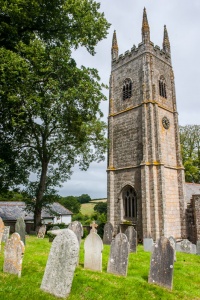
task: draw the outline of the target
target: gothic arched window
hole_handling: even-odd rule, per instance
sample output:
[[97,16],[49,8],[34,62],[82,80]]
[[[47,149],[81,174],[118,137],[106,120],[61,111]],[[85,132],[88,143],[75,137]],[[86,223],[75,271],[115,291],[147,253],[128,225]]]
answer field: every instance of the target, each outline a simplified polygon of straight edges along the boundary
[[135,190],[130,186],[126,186],[124,189],[123,194],[123,198],[124,216],[126,218],[136,218],[137,216],[137,198]]
[[131,98],[132,94],[132,83],[131,78],[130,80],[129,78],[125,80],[123,84],[123,100],[125,100]]
[[159,92],[160,96],[165,97],[163,98],[167,98],[166,89],[166,85],[165,80],[163,76],[161,76],[159,82]]

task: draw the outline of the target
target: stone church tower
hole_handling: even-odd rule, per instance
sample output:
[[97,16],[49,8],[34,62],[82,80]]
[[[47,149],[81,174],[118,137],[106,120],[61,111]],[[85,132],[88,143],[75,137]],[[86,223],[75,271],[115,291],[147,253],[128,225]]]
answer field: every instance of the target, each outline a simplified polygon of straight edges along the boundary
[[135,45],[130,51],[126,51],[124,55],[118,55],[118,46],[116,32],[114,32],[111,52],[112,58],[112,67],[110,79],[109,111],[108,124],[108,136],[110,143],[108,154],[108,167],[107,171],[108,185],[108,219],[114,226],[116,234],[119,230],[123,231],[130,225],[136,227],[140,239],[150,237],[155,240],[163,235],[167,237],[172,236],[176,238],[185,237],[185,212],[186,208],[184,186],[184,172],[180,152],[180,148],[174,77],[171,60],[170,44],[166,27],[164,26],[163,48],[161,49],[150,41],[150,29],[145,8],[144,8],[142,26],[142,41],[136,49]]

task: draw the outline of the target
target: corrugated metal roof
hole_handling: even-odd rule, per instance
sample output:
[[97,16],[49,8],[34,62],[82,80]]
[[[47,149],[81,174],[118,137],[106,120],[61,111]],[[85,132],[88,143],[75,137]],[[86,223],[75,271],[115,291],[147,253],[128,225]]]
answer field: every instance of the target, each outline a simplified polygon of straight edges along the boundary
[[[26,206],[24,202],[8,201],[0,201],[0,217],[4,220],[15,220],[21,217],[25,220],[33,220],[33,213],[30,213],[26,211]],[[49,209],[45,208],[46,209],[42,209],[42,218],[46,218],[51,217],[54,215],[69,215],[73,214],[73,213],[60,204],[56,202],[50,205],[49,204]]]

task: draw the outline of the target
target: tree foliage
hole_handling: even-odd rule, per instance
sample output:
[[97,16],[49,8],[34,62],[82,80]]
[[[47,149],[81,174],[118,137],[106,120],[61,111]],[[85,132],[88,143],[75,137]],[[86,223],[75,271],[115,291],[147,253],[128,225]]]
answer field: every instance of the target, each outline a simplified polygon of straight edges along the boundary
[[73,212],[74,214],[78,214],[80,211],[81,205],[77,198],[78,197],[72,196],[69,196],[65,197],[61,197],[59,201],[60,203],[61,204],[66,208]]
[[185,178],[186,182],[189,182],[200,183],[200,125],[187,125],[185,126],[180,126],[180,136],[181,148],[183,163],[185,170]]
[[94,211],[99,212],[97,213],[103,214],[103,212],[106,216],[107,212],[107,203],[105,202],[101,202],[97,204],[94,206]]
[[82,194],[82,195],[78,197],[78,200],[81,204],[90,202],[91,201],[91,197],[87,194]]
[[85,171],[93,160],[103,160],[106,147],[105,132],[106,125],[101,121],[102,113],[99,108],[100,101],[106,99],[101,90],[105,87],[101,84],[97,70],[82,66],[78,68],[75,61],[72,57],[72,48],[83,46],[93,55],[96,43],[106,36],[109,25],[104,17],[103,13],[99,12],[100,4],[92,0],[39,0],[0,0],[0,132],[0,137],[4,146],[6,145],[13,160],[7,159],[4,154],[0,156],[0,177],[2,178],[3,165],[7,165],[12,171],[14,164],[17,170],[20,164],[24,170],[17,180],[15,174],[9,174],[14,183],[24,183],[31,172],[37,174],[37,181],[29,183],[29,189],[35,197],[29,202],[29,206],[34,212],[36,226],[40,224],[42,207],[48,203],[48,195],[52,193],[52,189],[68,179],[71,174],[71,169],[76,163]]

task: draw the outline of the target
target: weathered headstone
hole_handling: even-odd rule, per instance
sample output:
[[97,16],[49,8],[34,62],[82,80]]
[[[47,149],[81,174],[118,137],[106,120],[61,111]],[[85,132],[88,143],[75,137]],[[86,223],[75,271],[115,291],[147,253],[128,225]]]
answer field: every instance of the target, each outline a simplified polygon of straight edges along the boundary
[[58,226],[54,226],[50,229],[53,230],[59,230],[61,228]]
[[11,274],[15,274],[19,276],[17,277],[21,277],[22,263],[24,253],[25,249],[24,244],[21,240],[19,234],[15,232],[11,235],[10,239],[8,239],[5,245],[4,252],[4,262],[3,271]]
[[112,241],[113,237],[113,225],[109,222],[107,222],[104,226],[103,242],[103,244],[110,245]]
[[79,221],[75,221],[73,222],[72,222],[68,225],[68,229],[72,230],[76,235],[78,240],[80,246],[81,241],[81,237],[83,236],[83,229],[82,225]]
[[44,224],[39,228],[37,236],[38,238],[42,238],[42,240],[45,236],[46,230],[46,225]]
[[84,245],[84,268],[96,271],[102,271],[102,257],[103,243],[99,235],[91,230],[89,235],[86,237]]
[[4,223],[1,217],[0,218],[0,252],[1,250],[1,243],[4,231]]
[[137,252],[137,232],[134,228],[133,226],[127,226],[129,227],[125,230],[125,234],[127,237],[129,242],[130,248],[130,250],[128,251],[133,252]]
[[174,260],[176,263],[176,241],[174,237],[170,236],[169,239],[170,242],[174,250]]
[[126,276],[127,274],[128,263],[129,251],[129,244],[128,239],[126,235],[122,233],[118,233],[120,234],[117,234],[114,240],[112,240],[110,251],[110,254],[107,268],[107,272],[110,273]]
[[143,242],[144,251],[151,252],[153,251],[154,243],[152,238],[145,238],[144,237]]
[[20,236],[22,242],[23,240],[23,242],[25,246],[25,242],[26,226],[23,218],[18,218],[20,219],[17,219],[15,226],[15,232],[17,232]]
[[148,280],[149,283],[154,283],[172,290],[173,278],[174,254],[174,250],[169,240],[165,237],[161,237],[156,243],[154,247],[154,249],[151,258],[150,270]]
[[98,226],[95,222],[94,220],[90,225],[90,227],[92,227],[90,231],[90,232],[94,232],[97,233],[97,229],[96,229]]
[[70,294],[74,273],[75,268],[77,264],[77,260],[79,251],[79,246],[77,238],[74,232],[68,229],[64,229],[62,232],[57,235],[52,244],[42,281],[41,288],[42,290],[59,297],[65,298]]
[[2,238],[2,242],[6,242],[9,237],[10,231],[10,226],[4,226],[4,232]]
[[196,254],[196,245],[191,243],[189,240],[185,239],[184,239],[180,242],[176,243],[176,251],[178,252],[182,252],[192,254]]
[[197,249],[196,254],[199,255],[200,255],[200,240],[198,240],[196,246],[196,251]]

